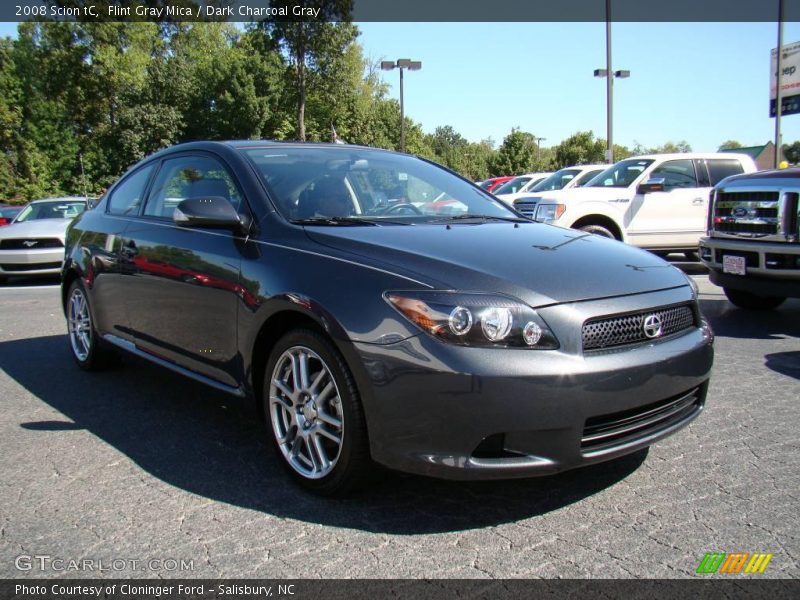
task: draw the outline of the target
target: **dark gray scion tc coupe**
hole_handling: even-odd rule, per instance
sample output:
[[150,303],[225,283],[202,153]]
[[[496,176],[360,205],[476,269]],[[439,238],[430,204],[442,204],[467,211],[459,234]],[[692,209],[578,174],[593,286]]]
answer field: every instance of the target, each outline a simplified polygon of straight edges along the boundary
[[628,454],[672,433],[694,419],[703,408],[713,356],[713,335],[698,311],[696,287],[683,273],[651,254],[598,236],[529,221],[461,177],[420,158],[362,147],[261,142],[198,142],[171,147],[138,163],[113,186],[95,209],[82,214],[68,230],[63,277],[63,299],[72,353],[82,369],[100,368],[124,350],[243,399],[262,415],[279,458],[298,481],[319,493],[340,493],[362,479],[372,461],[403,471],[457,479],[502,478],[548,474]]

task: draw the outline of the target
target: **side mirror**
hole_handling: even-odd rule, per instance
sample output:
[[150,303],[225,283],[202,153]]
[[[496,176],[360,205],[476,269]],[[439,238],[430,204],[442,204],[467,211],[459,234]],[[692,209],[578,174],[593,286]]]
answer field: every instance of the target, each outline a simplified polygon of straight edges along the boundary
[[661,192],[665,191],[665,178],[652,178],[638,185],[637,189],[637,193],[642,194],[650,193],[655,192]]
[[221,229],[227,229],[244,232],[249,228],[249,219],[238,213],[226,198],[218,196],[204,196],[202,197],[188,198],[180,202],[173,212],[173,220],[178,226],[188,227]]

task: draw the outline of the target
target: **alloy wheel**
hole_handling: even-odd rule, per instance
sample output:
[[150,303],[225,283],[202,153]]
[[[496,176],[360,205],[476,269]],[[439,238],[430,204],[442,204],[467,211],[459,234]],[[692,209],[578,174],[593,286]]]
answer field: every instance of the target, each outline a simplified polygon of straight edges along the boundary
[[338,461],[341,453],[344,431],[344,415],[338,387],[329,367],[317,353],[304,346],[293,346],[284,351],[277,361],[270,379],[269,396],[269,409],[274,434],[281,452],[288,464],[301,476],[308,479],[320,479],[331,473]]
[[92,337],[92,324],[87,301],[85,295],[79,288],[75,288],[71,294],[67,313],[69,338],[73,353],[80,362],[84,362],[88,360],[91,351]]

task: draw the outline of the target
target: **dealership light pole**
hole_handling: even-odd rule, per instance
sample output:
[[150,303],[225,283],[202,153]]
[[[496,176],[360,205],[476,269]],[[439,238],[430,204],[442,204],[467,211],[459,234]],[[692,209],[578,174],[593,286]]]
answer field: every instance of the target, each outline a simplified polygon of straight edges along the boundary
[[782,103],[782,71],[783,67],[782,62],[783,40],[783,0],[779,0],[778,5],[778,29],[776,74],[775,125],[775,147],[773,167],[778,169],[780,162],[782,140],[781,129]]
[[611,0],[606,0],[606,69],[594,69],[594,77],[607,77],[607,144],[606,159],[610,164],[614,164],[613,151],[613,82],[614,78],[626,78],[630,76],[630,70],[622,70],[612,71],[612,60],[611,21],[610,8]]
[[381,70],[392,70],[396,68],[400,70],[400,136],[400,148],[401,152],[405,152],[405,134],[404,111],[404,70],[407,69],[413,71],[420,70],[422,65],[421,61],[413,61],[409,59],[399,59],[395,62],[391,61],[381,61]]

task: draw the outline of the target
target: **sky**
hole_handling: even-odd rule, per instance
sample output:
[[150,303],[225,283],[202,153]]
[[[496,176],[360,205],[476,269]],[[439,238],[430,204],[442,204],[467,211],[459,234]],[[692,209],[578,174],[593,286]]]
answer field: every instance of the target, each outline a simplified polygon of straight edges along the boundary
[[[605,68],[605,23],[423,23],[358,23],[365,55],[372,60],[406,58],[423,61],[422,71],[406,72],[404,96],[406,113],[428,132],[448,124],[472,142],[490,138],[498,145],[514,126],[544,138],[542,146],[553,146],[577,131],[592,130],[597,137],[606,137],[606,80],[593,77],[594,68]],[[612,68],[630,70],[631,77],[614,81],[614,143],[624,145],[658,146],[668,141],[687,141],[695,151],[715,151],[723,141],[734,139],[745,145],[760,145],[774,139],[774,119],[769,117],[770,50],[778,45],[776,23],[614,23],[612,27]],[[783,142],[800,141],[800,114],[782,118]],[[392,97],[399,98],[399,73],[393,70],[382,74]],[[800,22],[784,24],[784,44],[800,41]],[[15,35],[16,23],[0,23],[0,35]]]

